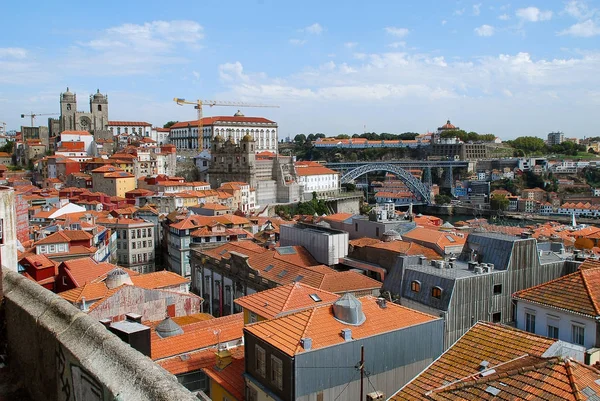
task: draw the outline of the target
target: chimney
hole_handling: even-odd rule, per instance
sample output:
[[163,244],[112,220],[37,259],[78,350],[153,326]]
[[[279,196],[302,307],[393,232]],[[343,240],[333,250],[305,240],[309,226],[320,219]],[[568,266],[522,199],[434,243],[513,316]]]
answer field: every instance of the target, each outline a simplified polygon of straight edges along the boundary
[[109,328],[112,322],[112,320],[108,318],[104,318],[106,319],[101,319],[99,322],[105,326],[107,328]]
[[378,297],[377,300],[377,304],[378,304],[380,308],[385,309],[387,307],[386,300],[386,299],[382,297]]
[[216,353],[216,364],[217,368],[221,370],[225,368],[231,364],[232,360],[232,356],[230,351],[226,349],[224,349],[217,352]]
[[301,340],[301,344],[304,349],[305,350],[307,351],[312,349],[312,339],[310,338],[302,338]]
[[112,323],[108,329],[114,334],[122,340],[138,351],[147,356],[151,355],[150,327],[134,322],[124,320]]
[[127,321],[128,321],[136,323],[141,323],[142,317],[142,315],[135,313],[129,313],[125,315]]
[[352,340],[352,333],[351,329],[350,329],[345,328],[341,330],[341,334],[344,340],[344,341],[348,341]]
[[428,259],[424,256],[420,256],[419,259],[420,263],[418,264],[422,265],[425,265],[427,260]]

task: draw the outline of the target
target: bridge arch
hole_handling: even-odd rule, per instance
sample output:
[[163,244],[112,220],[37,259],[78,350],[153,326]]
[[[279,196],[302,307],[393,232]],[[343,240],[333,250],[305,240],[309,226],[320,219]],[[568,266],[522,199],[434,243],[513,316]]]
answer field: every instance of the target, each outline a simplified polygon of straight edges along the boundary
[[358,167],[347,172],[341,177],[341,184],[348,183],[365,174],[376,171],[385,171],[395,174],[412,192],[421,197],[421,198],[425,203],[430,204],[431,202],[430,190],[427,185],[426,185],[416,178],[410,173],[397,165],[385,163],[370,163]]

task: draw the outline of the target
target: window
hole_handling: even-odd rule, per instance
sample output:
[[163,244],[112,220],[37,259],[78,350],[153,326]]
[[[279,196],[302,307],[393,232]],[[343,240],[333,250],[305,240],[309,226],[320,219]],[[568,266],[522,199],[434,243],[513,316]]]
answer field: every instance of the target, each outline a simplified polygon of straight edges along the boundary
[[261,347],[257,345],[255,345],[255,352],[256,356],[255,358],[256,366],[255,366],[257,374],[264,377],[266,372],[266,359],[265,350]]
[[435,298],[440,299],[442,294],[442,289],[439,287],[433,287],[431,292],[431,296]]
[[252,323],[258,322],[257,321],[257,316],[254,312],[250,312],[249,315],[249,322]]
[[134,242],[136,241],[132,242],[132,249],[136,249],[136,242]]
[[355,223],[355,231],[358,231],[358,223]]
[[526,331],[531,333],[535,333],[535,314],[526,312],[525,317],[525,329]]
[[379,231],[380,233],[379,227],[376,227],[376,237],[379,237]]
[[553,325],[554,324],[548,324],[548,333],[547,335],[549,338],[558,339],[559,333],[559,329],[558,327]]
[[498,295],[502,294],[502,284],[495,284],[493,287],[493,293],[494,295]]
[[275,385],[277,389],[282,390],[283,373],[282,370],[282,361],[278,358],[271,354],[271,374],[270,381]]
[[492,314],[492,322],[495,323],[500,323],[501,321],[501,312],[497,312]]
[[411,282],[411,290],[414,292],[420,292],[421,287],[421,283],[420,282],[415,280]]
[[573,324],[572,327],[572,343],[580,345],[584,345],[585,337],[585,327],[577,324]]

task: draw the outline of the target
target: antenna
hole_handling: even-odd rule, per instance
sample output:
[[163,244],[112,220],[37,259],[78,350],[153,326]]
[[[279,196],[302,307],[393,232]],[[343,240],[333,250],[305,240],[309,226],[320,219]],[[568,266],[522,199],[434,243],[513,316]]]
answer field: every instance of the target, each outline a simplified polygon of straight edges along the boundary
[[217,351],[219,351],[221,347],[220,340],[220,336],[221,330],[219,329],[217,329],[213,331],[213,333],[217,338]]

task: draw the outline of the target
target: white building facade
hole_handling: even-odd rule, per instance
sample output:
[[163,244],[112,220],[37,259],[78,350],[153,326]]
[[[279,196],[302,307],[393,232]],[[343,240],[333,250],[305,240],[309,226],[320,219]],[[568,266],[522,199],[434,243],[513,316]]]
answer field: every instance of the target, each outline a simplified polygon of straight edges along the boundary
[[339,173],[315,162],[296,162],[295,164],[297,180],[298,184],[303,185],[305,193],[310,192],[335,191],[339,190],[340,186]]
[[245,135],[250,135],[255,142],[256,153],[263,151],[277,152],[278,134],[278,127],[276,122],[260,117],[247,117],[238,111],[234,116],[205,117],[202,121],[202,134],[200,140],[198,136],[198,120],[184,122],[180,122],[172,126],[169,135],[169,142],[175,145],[178,150],[197,150],[210,149],[212,139],[218,135],[225,139],[231,138],[237,145]]
[[152,125],[146,122],[132,121],[108,121],[108,130],[112,132],[113,136],[117,136],[123,134],[131,135],[135,135],[141,137],[151,137],[152,129]]

